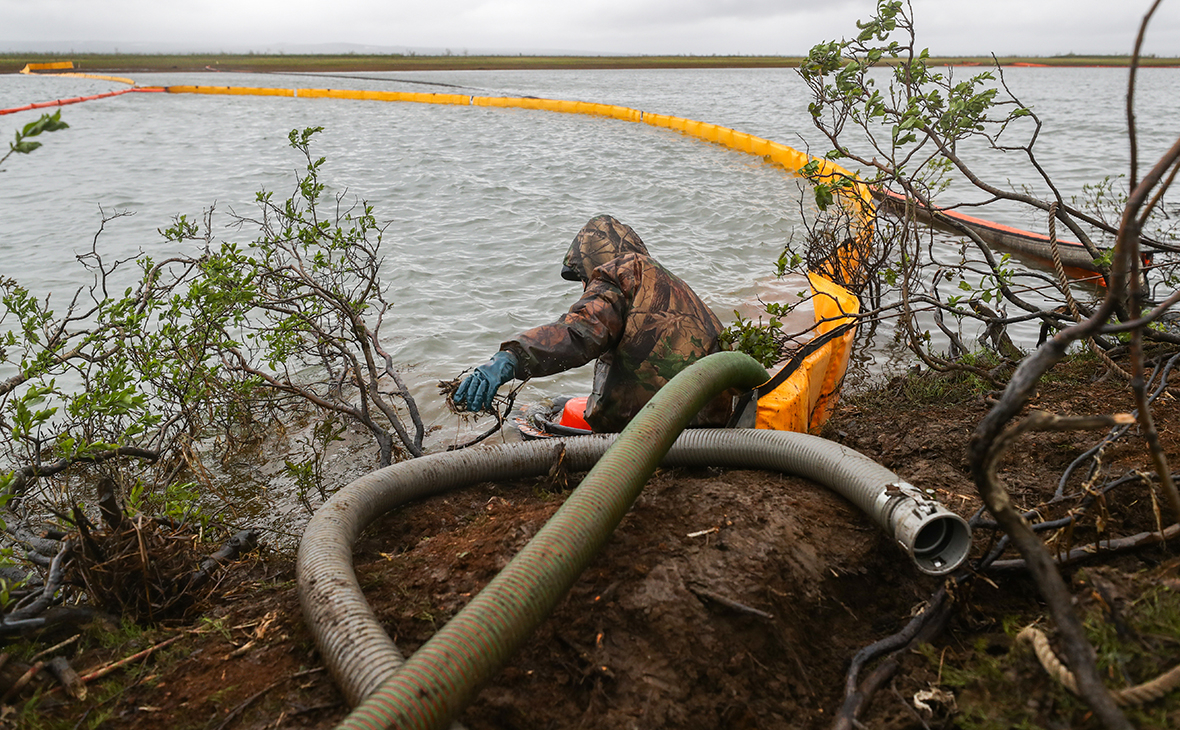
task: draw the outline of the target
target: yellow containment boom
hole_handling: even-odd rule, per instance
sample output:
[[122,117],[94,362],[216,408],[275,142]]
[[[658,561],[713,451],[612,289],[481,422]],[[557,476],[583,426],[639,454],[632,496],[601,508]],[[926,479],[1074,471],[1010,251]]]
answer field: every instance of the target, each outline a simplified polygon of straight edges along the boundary
[[[833,411],[847,366],[859,311],[858,297],[831,279],[851,280],[860,263],[856,245],[842,247],[821,271],[808,273],[816,319],[816,336],[792,356],[773,378],[757,390],[756,428],[815,433]],[[648,113],[622,106],[576,101],[515,97],[486,97],[469,95],[329,89],[292,89],[249,87],[177,85],[161,89],[170,93],[346,99],[530,109],[598,116],[665,128],[762,158],[796,174],[807,165],[815,164],[809,172],[814,181],[842,177],[856,181],[855,175],[828,159],[816,158],[782,144],[714,124],[672,116]],[[834,195],[849,212],[854,225],[860,225],[852,237],[861,239],[872,230],[868,212],[873,201],[866,186],[855,181],[850,189],[833,189]],[[74,64],[68,62],[28,63],[20,73],[53,72],[45,75],[79,76],[106,79],[136,85],[132,79],[69,73]]]
[[74,67],[72,61],[64,61],[60,62],[36,63],[28,63],[21,69],[20,73],[25,74],[29,74],[41,71],[51,71],[72,70]]
[[[525,97],[485,97],[462,94],[451,94],[335,89],[291,89],[184,85],[164,87],[170,93],[276,96],[303,98],[325,98],[530,109],[562,113],[582,114],[642,123],[678,131],[684,134],[752,155],[759,156],[792,172],[797,172],[809,163],[816,162],[818,178],[837,176],[855,177],[850,172],[830,160],[814,157],[782,144],[714,124],[672,116],[648,113],[628,107],[588,102]],[[856,185],[855,195],[871,205],[872,198],[865,185]]]
[[855,317],[860,311],[860,301],[849,290],[812,271],[808,275],[816,321],[816,336],[793,355],[767,383],[756,389],[757,403],[755,426],[762,429],[808,432],[817,431],[834,410],[851,351],[851,346],[856,333]]
[[[846,282],[861,263],[854,245],[840,249],[824,271],[808,273],[816,319],[816,335],[781,368],[771,380],[757,389],[756,428],[816,433],[835,408],[856,331],[856,317],[860,310],[858,297],[831,279],[838,272]],[[578,101],[515,97],[488,97],[452,94],[326,89],[289,89],[207,86],[170,86],[164,91],[180,93],[274,96],[365,100],[530,109],[605,117],[665,128],[762,158],[795,173],[814,162],[813,179],[823,180],[840,177],[856,180],[855,175],[830,160],[811,156],[782,144],[714,124],[672,116],[647,113],[627,107]],[[861,228],[853,234],[857,239],[872,231],[867,214],[873,202],[867,187],[857,182],[848,190],[835,189],[833,193]]]
[[295,91],[290,89],[246,87],[194,86],[182,86],[165,87],[165,91],[169,93],[184,93],[214,95],[234,95],[291,97],[296,95]]
[[[71,61],[62,62],[28,63],[19,72],[23,74],[85,78],[113,81],[134,86],[137,82],[128,78],[104,75],[89,74],[77,72],[69,72],[75,67]],[[61,71],[58,73],[41,73],[47,71]]]

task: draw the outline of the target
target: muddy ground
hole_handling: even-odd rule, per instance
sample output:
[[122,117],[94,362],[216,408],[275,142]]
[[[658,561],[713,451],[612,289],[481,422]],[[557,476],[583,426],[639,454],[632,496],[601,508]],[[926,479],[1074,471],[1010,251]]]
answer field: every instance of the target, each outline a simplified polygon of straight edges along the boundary
[[[471,730],[678,728],[826,728],[840,709],[849,660],[858,650],[901,629],[942,582],[922,574],[856,509],[829,491],[797,478],[754,471],[680,469],[658,471],[611,541],[547,622],[461,716]],[[177,637],[174,642],[89,683],[86,699],[70,699],[41,677],[4,699],[3,726],[162,729],[329,728],[345,717],[348,709],[324,669],[297,607],[292,558],[263,548],[235,565],[196,618],[145,628],[97,623],[59,651],[81,675]],[[1086,708],[1049,680],[1013,633],[1045,615],[1035,587],[1020,570],[963,578],[954,589],[955,611],[946,630],[929,645],[902,655],[897,676],[882,687],[861,722],[873,728],[1092,727]],[[485,485],[405,507],[371,527],[356,549],[357,572],[377,615],[403,650],[411,653],[483,586],[557,509],[568,491],[546,479]],[[989,393],[956,380],[925,375],[896,380],[846,400],[823,434],[875,458],[967,518],[979,507],[963,451],[974,424],[990,409]],[[1173,605],[1180,584],[1174,555],[1158,545],[1066,569],[1095,634],[1120,636],[1135,645],[1111,658],[1110,684],[1141,681],[1180,661],[1180,618],[1139,619],[1140,607]],[[1078,507],[1078,498],[1046,506],[1066,465],[1101,437],[1092,433],[1035,433],[1017,444],[1001,472],[1017,504],[1051,519]],[[1107,494],[1103,509],[1089,511],[1070,535],[1057,535],[1061,548],[1092,542],[1100,523],[1108,537],[1138,533],[1156,526],[1150,491],[1140,483]],[[1094,382],[1084,364],[1044,385],[1033,407],[1064,413],[1131,410],[1127,387],[1111,381]],[[1104,451],[1101,474],[1116,475],[1150,464],[1141,440],[1133,437]],[[1170,460],[1180,460],[1180,405],[1165,395],[1154,412]],[[1180,726],[1180,701],[1174,695],[1132,715],[1141,726]],[[35,648],[8,646],[13,658],[0,674],[15,674],[31,654],[70,635],[44,636]],[[994,533],[978,529],[975,554],[981,555]],[[1077,492],[1087,473],[1070,480],[1067,492]]]

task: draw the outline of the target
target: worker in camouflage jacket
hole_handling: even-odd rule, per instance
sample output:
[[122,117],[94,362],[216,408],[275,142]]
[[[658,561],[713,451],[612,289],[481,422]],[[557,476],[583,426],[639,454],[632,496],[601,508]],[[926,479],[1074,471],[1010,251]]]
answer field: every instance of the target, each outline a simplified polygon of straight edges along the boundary
[[[694,361],[719,350],[720,321],[689,287],[650,256],[642,240],[630,227],[607,215],[592,218],[578,233],[565,258],[562,273],[564,279],[584,282],[584,295],[554,323],[533,328],[503,343],[499,352],[460,384],[453,401],[473,412],[488,408],[498,388],[513,377],[524,379],[555,374],[597,360],[593,389],[586,406],[585,419],[596,433],[620,431],[666,382]],[[698,426],[725,425],[731,412],[732,396],[726,393],[708,404],[692,422]]]

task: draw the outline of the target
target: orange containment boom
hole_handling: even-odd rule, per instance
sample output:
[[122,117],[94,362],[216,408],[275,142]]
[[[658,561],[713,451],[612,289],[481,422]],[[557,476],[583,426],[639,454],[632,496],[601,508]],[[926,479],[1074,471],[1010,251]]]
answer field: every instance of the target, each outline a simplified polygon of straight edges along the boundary
[[0,116],[25,111],[62,106],[94,100],[108,98],[132,92],[164,92],[163,87],[136,87],[91,95],[61,99],[45,102],[39,102],[6,109],[0,109]]
[[[892,191],[873,190],[873,197],[881,202],[883,208],[900,216],[909,211],[917,220],[953,232],[959,232],[947,222],[956,222],[975,232],[983,242],[991,246],[1016,252],[1045,264],[1052,264],[1054,243],[1048,235],[1024,230],[971,216],[958,211],[940,207],[927,208]],[[1093,258],[1084,245],[1078,241],[1058,239],[1056,243],[1057,253],[1067,274],[1076,279],[1087,279],[1104,284],[1100,276],[1096,276],[1100,271]],[[1150,266],[1151,261],[1149,257],[1144,260],[1144,266]]]

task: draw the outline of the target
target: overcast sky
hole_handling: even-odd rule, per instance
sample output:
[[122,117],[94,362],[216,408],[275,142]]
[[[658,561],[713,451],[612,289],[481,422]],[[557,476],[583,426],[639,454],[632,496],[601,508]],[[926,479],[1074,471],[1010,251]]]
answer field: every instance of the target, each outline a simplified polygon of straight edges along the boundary
[[[686,54],[803,55],[814,43],[854,35],[856,19],[867,17],[875,6],[875,0],[207,0],[0,0],[0,51],[43,50],[61,52],[91,50],[219,52],[298,50],[294,46],[343,43],[386,48],[448,49],[455,53],[528,53],[552,51],[586,54]],[[1124,54],[1129,52],[1148,0],[913,0],[918,43],[937,55],[982,55]],[[1156,15],[1143,52],[1166,56],[1180,56],[1180,0],[1165,0]]]

